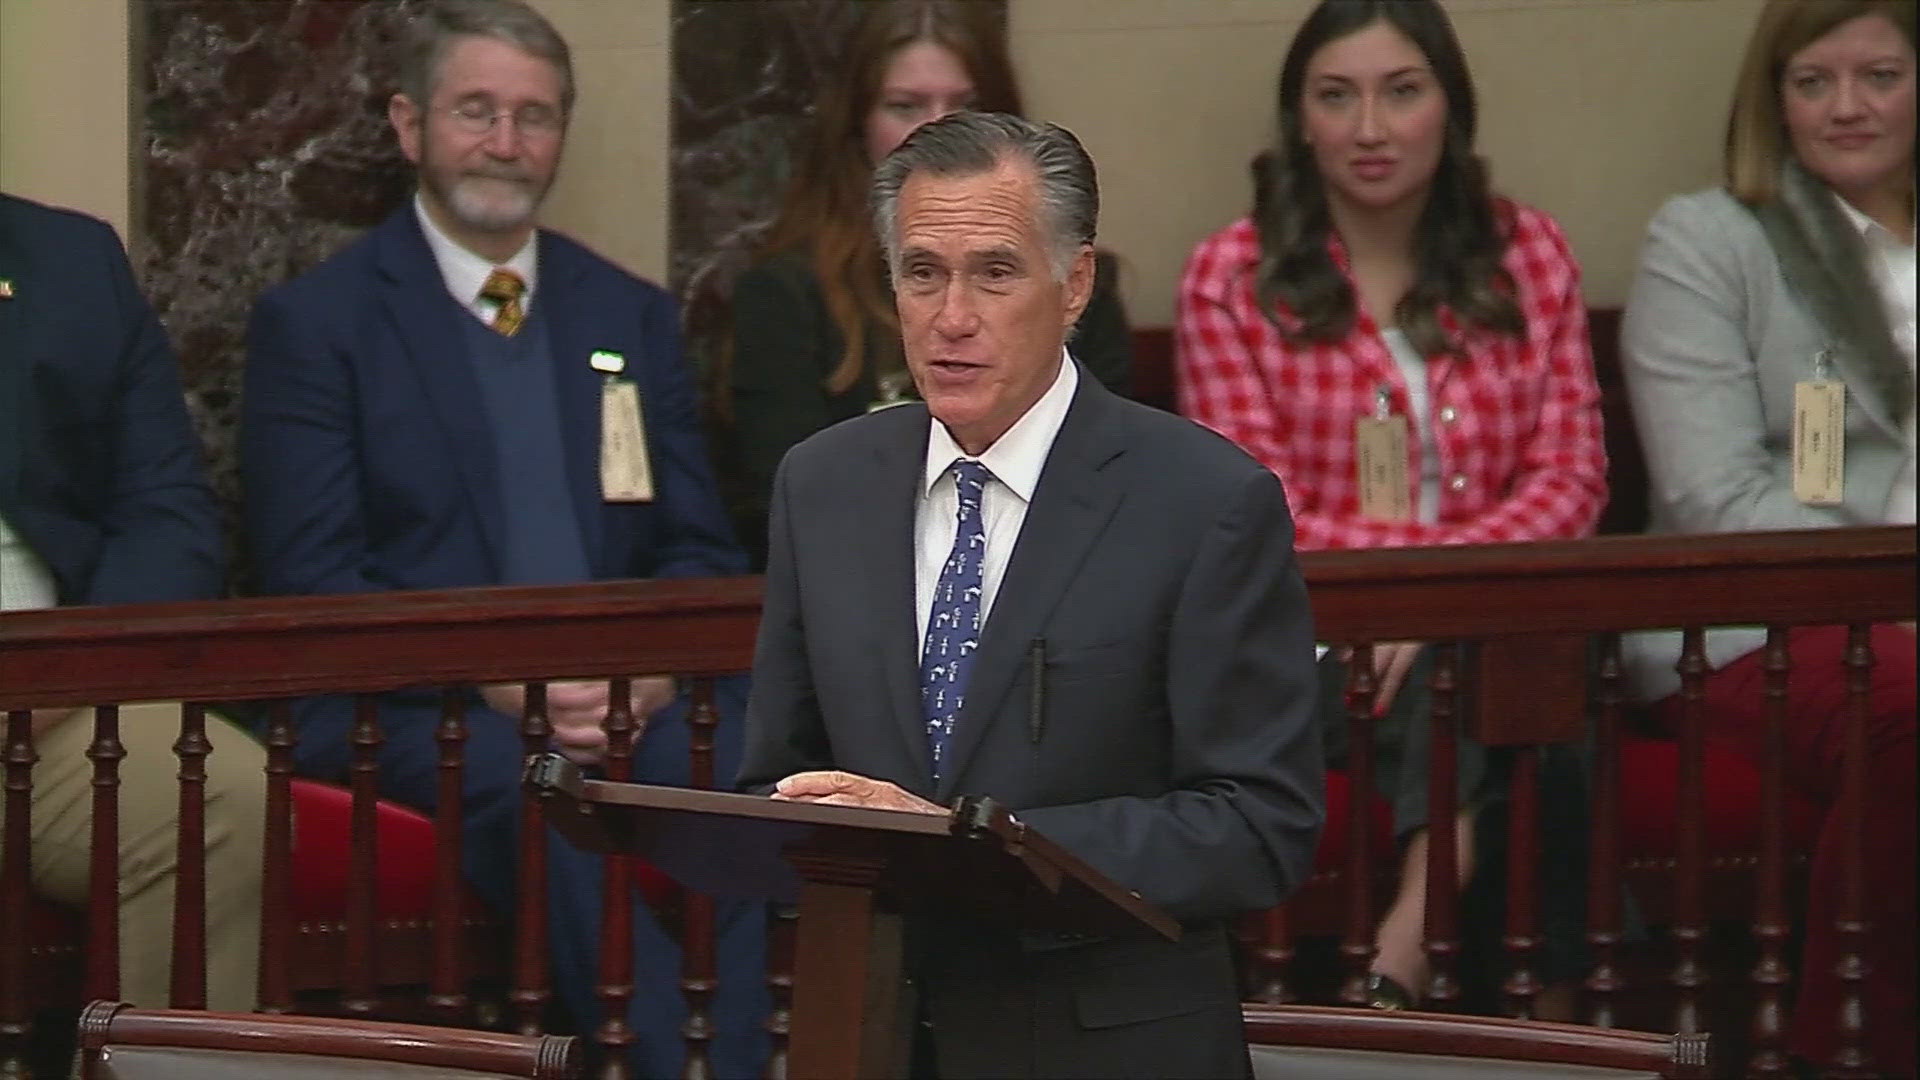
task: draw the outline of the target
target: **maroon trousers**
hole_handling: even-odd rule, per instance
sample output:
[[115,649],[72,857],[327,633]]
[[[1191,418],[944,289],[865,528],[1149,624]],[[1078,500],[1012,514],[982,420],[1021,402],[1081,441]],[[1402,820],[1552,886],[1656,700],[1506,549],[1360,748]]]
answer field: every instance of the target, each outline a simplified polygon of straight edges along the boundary
[[[1907,626],[1881,625],[1872,628],[1871,704],[1866,727],[1864,870],[1863,911],[1869,926],[1864,950],[1867,1044],[1876,1070],[1894,1076],[1915,1076],[1915,1044],[1910,1024],[1916,1013],[1916,675],[1915,636]],[[1841,909],[1846,825],[1839,806],[1847,714],[1846,627],[1808,627],[1791,630],[1788,641],[1791,665],[1785,735],[1786,785],[1823,807],[1813,854],[1799,989],[1788,1034],[1790,1051],[1818,1064],[1828,1063],[1838,1044],[1842,981],[1839,975],[1843,944],[1834,926]],[[1765,737],[1763,650],[1756,650],[1713,673],[1707,680],[1704,704],[1707,739],[1716,746],[1762,761]],[[1677,694],[1655,705],[1655,719],[1672,731],[1678,731],[1683,709]]]

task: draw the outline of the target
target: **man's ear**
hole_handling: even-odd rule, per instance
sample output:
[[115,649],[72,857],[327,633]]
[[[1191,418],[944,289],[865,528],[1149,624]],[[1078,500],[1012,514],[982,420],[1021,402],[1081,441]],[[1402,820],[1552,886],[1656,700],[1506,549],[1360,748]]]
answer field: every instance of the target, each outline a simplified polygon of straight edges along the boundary
[[387,113],[389,121],[395,132],[401,149],[405,157],[415,165],[420,164],[424,114],[420,107],[405,93],[397,92],[390,97]]
[[1064,286],[1067,300],[1064,323],[1070,329],[1078,320],[1090,301],[1097,274],[1096,256],[1091,245],[1082,245],[1076,254],[1067,274]]

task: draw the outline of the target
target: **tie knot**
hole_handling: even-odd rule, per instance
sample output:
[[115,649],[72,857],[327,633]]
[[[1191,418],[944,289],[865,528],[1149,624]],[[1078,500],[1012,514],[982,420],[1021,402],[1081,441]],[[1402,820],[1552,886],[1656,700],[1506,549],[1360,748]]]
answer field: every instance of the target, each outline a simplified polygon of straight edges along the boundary
[[480,296],[501,305],[505,305],[519,299],[524,294],[526,286],[524,280],[512,270],[497,267],[489,275],[481,287]]
[[961,459],[955,461],[952,466],[955,478],[957,494],[962,505],[976,507],[980,505],[985,484],[992,476],[991,471],[981,462],[971,460]]

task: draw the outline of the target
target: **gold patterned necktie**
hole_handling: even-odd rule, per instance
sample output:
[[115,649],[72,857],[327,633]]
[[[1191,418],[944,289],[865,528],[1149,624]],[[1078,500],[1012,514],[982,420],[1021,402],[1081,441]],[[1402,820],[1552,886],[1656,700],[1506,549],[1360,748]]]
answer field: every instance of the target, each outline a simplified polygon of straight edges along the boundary
[[480,291],[481,298],[492,301],[498,305],[490,326],[504,336],[513,337],[523,324],[525,316],[523,301],[526,286],[522,278],[511,270],[496,267],[489,275]]

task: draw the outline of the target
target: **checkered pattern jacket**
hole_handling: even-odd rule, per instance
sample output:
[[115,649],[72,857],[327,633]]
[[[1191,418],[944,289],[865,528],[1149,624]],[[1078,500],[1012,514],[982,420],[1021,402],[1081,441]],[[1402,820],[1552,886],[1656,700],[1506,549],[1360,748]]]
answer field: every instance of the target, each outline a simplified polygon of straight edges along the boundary
[[[1607,498],[1602,423],[1576,263],[1557,224],[1545,213],[1500,199],[1497,209],[1509,237],[1503,264],[1513,280],[1527,329],[1522,339],[1467,327],[1442,311],[1442,325],[1464,345],[1464,356],[1428,358],[1430,425],[1442,460],[1437,522],[1387,522],[1361,518],[1355,459],[1355,419],[1374,413],[1376,387],[1389,387],[1393,413],[1408,412],[1407,385],[1370,316],[1359,310],[1352,331],[1340,342],[1290,345],[1260,310],[1255,291],[1260,244],[1251,219],[1242,219],[1200,243],[1185,266],[1177,299],[1176,370],[1180,411],[1237,443],[1278,475],[1286,488],[1300,550],[1501,542],[1590,535]],[[1418,485],[1421,448],[1410,424],[1409,483]],[[1337,267],[1347,273],[1347,254],[1336,236],[1328,243]]]

